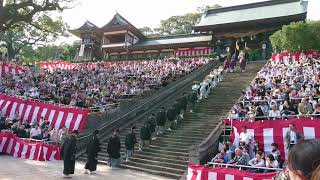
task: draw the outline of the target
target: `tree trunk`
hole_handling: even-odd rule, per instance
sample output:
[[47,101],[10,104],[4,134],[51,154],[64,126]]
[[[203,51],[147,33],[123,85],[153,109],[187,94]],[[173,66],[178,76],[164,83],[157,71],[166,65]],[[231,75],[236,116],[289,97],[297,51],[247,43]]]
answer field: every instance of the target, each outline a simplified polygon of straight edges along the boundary
[[7,43],[9,42],[6,43],[7,47],[8,58],[11,59],[15,59],[16,55],[16,52],[13,46],[13,43]]
[[4,27],[3,27],[5,22],[4,11],[4,9],[3,2],[4,4],[3,0],[0,0],[0,32],[4,32]]

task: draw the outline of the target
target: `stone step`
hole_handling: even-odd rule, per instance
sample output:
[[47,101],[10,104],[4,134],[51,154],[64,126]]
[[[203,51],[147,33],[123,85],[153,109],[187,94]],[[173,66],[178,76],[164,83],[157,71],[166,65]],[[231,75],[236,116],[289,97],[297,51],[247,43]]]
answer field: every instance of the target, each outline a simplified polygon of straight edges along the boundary
[[129,164],[130,165],[130,162],[135,162],[140,163],[147,165],[151,164],[149,165],[162,166],[176,169],[185,170],[187,167],[187,163],[183,164],[181,164],[181,162],[176,163],[163,161],[157,161],[145,159],[132,157],[129,161],[131,161],[129,162],[125,162],[125,164]]
[[127,165],[137,167],[143,168],[147,168],[153,170],[166,172],[174,174],[182,175],[183,174],[185,170],[181,169],[167,167],[165,166],[161,166],[148,164],[142,163],[131,161],[121,164],[123,165]]
[[153,149],[157,149],[162,150],[162,149],[164,150],[173,151],[177,152],[188,153],[188,149],[177,148],[171,147],[165,147],[152,144],[150,144],[149,147]]
[[170,158],[164,157],[155,156],[151,155],[152,156],[142,153],[137,153],[136,155],[135,153],[132,160],[134,160],[134,158],[146,159],[154,161],[161,161],[169,163],[173,163],[177,164],[177,163],[181,164],[185,164],[188,163],[188,158],[184,158],[176,159],[169,157]]
[[122,164],[121,167],[137,171],[157,175],[165,177],[172,179],[176,179],[177,180],[181,178],[179,177],[183,174],[171,173],[164,171],[152,170],[148,168],[148,169],[135,166],[128,165]]
[[171,151],[167,150],[159,149],[152,148],[152,149],[145,150],[145,152],[149,152],[161,154],[171,155],[178,156],[187,156],[190,154],[187,152],[179,152]]

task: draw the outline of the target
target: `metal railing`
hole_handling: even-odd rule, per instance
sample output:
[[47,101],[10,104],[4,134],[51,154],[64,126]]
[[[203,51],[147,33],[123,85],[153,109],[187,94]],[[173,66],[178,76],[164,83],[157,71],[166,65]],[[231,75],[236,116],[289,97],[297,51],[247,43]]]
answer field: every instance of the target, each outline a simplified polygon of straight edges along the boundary
[[[101,125],[98,129],[102,132],[99,135],[101,141],[105,140],[112,132],[114,128],[120,127],[126,124],[131,124],[133,121],[128,119],[134,119],[139,116],[139,117],[147,113],[156,107],[160,107],[161,103],[165,99],[169,99],[169,97],[176,98],[177,94],[181,94],[184,88],[185,90],[186,83],[191,83],[195,79],[212,69],[212,66],[217,62],[210,62],[202,66],[182,78],[178,79],[181,81],[175,83],[171,83],[161,90],[154,91],[150,91],[150,96],[146,98],[140,99],[134,102],[134,105],[131,103],[127,106],[126,111],[121,114],[114,116],[114,119]],[[78,145],[79,151],[78,156],[82,154],[87,144],[91,134],[87,133],[88,134],[78,138]]]
[[283,171],[283,169],[279,168],[275,168],[261,167],[257,167],[244,165],[240,165],[228,164],[220,163],[208,162],[207,164],[208,166],[213,165],[214,167],[217,166],[221,166],[226,168],[233,167],[239,168],[239,170],[244,169],[259,169],[263,170],[278,171]]
[[[293,118],[306,118],[306,117],[311,119],[311,120],[315,119],[319,119],[320,120],[320,114],[299,114],[295,115],[282,115],[278,117],[266,116],[257,116],[253,118],[257,119],[255,118],[261,119],[260,121],[264,119],[265,120],[281,120]],[[252,117],[246,117],[230,118],[226,117],[225,119],[232,120],[230,121],[235,120],[239,120],[239,121],[252,119]],[[319,117],[319,118],[315,118],[315,117]]]
[[42,142],[48,144],[61,144],[61,141],[49,141],[41,140],[30,138],[18,138],[25,141],[34,142]]

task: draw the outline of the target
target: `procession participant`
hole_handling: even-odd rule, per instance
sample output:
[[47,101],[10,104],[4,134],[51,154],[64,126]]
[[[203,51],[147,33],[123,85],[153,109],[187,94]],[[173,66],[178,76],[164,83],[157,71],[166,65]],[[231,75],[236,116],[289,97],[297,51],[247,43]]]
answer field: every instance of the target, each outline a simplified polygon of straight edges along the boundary
[[119,166],[120,162],[120,152],[121,144],[119,134],[120,133],[119,129],[115,129],[113,134],[109,139],[108,144],[107,151],[109,155],[110,160],[110,164],[111,168],[117,168]]
[[168,130],[171,131],[174,127],[174,125],[175,121],[174,123],[176,116],[176,109],[175,111],[174,107],[170,107],[167,111],[166,113],[168,121],[167,126],[168,126]]
[[181,108],[180,115],[182,119],[184,119],[184,115],[187,108],[188,102],[188,97],[186,92],[183,92],[181,99],[180,98]]
[[132,157],[134,153],[135,144],[137,143],[137,141],[136,136],[134,130],[135,132],[135,126],[132,126],[129,133],[126,135],[125,139],[126,155],[126,161],[128,162],[131,156]]
[[75,166],[75,157],[77,149],[76,145],[77,141],[78,132],[79,131],[75,130],[71,133],[73,134],[67,138],[61,149],[61,155],[64,162],[64,168],[63,173],[65,176],[63,177],[71,177],[68,175],[73,174],[74,174]]
[[166,122],[167,116],[166,118],[166,113],[164,107],[162,107],[159,112],[158,112],[156,116],[157,130],[157,135],[163,134]]
[[94,171],[96,171],[98,160],[97,161],[98,153],[99,152],[101,151],[99,139],[97,135],[99,134],[99,130],[95,130],[92,135],[92,137],[89,142],[87,146],[86,152],[87,156],[87,161],[85,167],[85,174],[91,173],[90,174],[94,173]]
[[151,139],[151,134],[150,127],[149,127],[147,122],[146,121],[142,127],[141,126],[140,133],[140,144],[139,151],[144,151],[142,150],[147,149],[150,143]]

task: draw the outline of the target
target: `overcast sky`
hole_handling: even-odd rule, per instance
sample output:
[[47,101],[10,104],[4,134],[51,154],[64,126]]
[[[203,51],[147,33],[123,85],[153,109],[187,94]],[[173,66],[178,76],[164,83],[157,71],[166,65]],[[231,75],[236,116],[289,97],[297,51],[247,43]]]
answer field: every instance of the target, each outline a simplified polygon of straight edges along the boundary
[[[265,0],[76,0],[79,2],[77,6],[69,10],[65,10],[62,14],[64,21],[73,29],[80,27],[86,20],[88,20],[100,27],[108,23],[116,12],[120,14],[138,28],[145,27],[154,27],[159,26],[160,20],[168,18],[175,15],[182,15],[191,12],[197,12],[197,7],[201,7],[201,6],[218,4],[224,6],[230,6],[263,1]],[[320,20],[320,0],[309,0],[308,11],[308,19],[315,20]],[[69,42],[72,39],[68,39]]]

